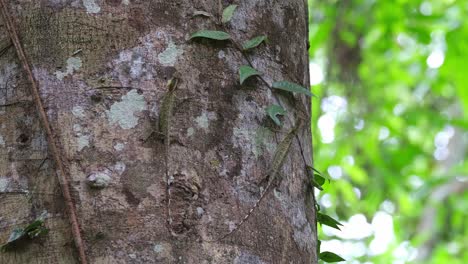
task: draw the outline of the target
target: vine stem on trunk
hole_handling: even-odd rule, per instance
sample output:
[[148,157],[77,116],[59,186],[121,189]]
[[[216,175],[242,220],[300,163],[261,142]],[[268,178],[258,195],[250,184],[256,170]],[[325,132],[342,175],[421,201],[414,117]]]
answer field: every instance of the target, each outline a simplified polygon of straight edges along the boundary
[[36,105],[41,122],[46,132],[50,149],[58,170],[58,177],[65,202],[72,230],[73,237],[79,256],[81,264],[87,264],[85,245],[81,235],[80,227],[76,210],[75,205],[72,199],[69,184],[68,175],[61,157],[64,157],[56,141],[58,138],[52,129],[45,111],[41,97],[40,97],[38,84],[34,77],[30,65],[20,41],[15,24],[8,10],[5,0],[0,0],[0,7],[9,35],[14,46],[19,59],[31,84],[31,92]]

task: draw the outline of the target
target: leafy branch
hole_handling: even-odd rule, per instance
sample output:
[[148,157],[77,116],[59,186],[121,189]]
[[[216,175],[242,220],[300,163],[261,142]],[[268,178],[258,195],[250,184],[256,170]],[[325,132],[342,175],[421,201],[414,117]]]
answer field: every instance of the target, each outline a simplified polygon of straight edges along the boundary
[[45,211],[43,214],[24,228],[15,228],[10,235],[6,243],[0,245],[0,251],[4,252],[10,250],[14,249],[21,241],[25,241],[27,239],[33,239],[48,233],[49,229],[44,226],[44,222],[46,214]]

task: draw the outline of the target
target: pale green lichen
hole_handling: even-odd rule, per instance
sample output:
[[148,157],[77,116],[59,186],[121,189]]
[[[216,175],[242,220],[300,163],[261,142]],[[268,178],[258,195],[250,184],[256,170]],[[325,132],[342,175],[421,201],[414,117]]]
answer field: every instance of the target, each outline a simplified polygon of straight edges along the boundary
[[84,149],[82,148],[88,147],[90,142],[90,136],[88,135],[82,135],[77,138],[78,151],[80,151]]
[[138,78],[143,74],[144,68],[143,66],[145,62],[143,61],[142,57],[138,57],[131,62],[130,73],[131,77],[134,78]]
[[122,151],[124,149],[125,145],[122,143],[117,143],[114,145],[114,149],[117,151]]
[[118,161],[120,162],[117,162],[114,166],[113,171],[119,174],[120,175],[125,171],[126,167],[126,165],[122,162]]
[[83,118],[85,117],[85,113],[83,107],[79,106],[74,106],[72,110],[72,114],[76,117]]
[[183,52],[183,50],[177,48],[177,46],[171,41],[170,41],[167,48],[161,53],[158,55],[158,59],[161,64],[165,66],[174,66],[177,60],[177,57],[181,55]]
[[92,14],[99,13],[101,9],[100,6],[95,3],[95,0],[83,0],[83,4],[86,9],[87,13],[88,13]]
[[138,94],[136,90],[132,90],[123,96],[121,101],[113,104],[110,110],[106,111],[110,124],[114,124],[117,123],[121,128],[126,129],[130,129],[135,127],[138,123],[138,116],[134,115],[146,109],[147,105],[144,99],[143,95]]
[[196,209],[197,211],[197,215],[200,217],[204,214],[205,210],[201,207],[197,207]]
[[209,121],[212,120],[216,120],[216,114],[212,112],[203,112],[200,116],[195,119],[195,121],[197,124],[198,128],[200,128],[206,130],[209,128]]
[[93,173],[87,177],[87,183],[90,187],[95,188],[104,188],[108,186],[111,180],[111,178],[109,174],[105,172],[95,172],[97,173]]
[[0,135],[0,146],[5,146],[5,142],[3,136]]
[[159,244],[157,244],[153,247],[153,251],[157,253],[161,253],[164,249],[163,245]]
[[[83,150],[84,148],[89,146],[90,140],[90,136],[88,135],[84,135],[82,126],[79,124],[74,124],[73,126],[73,130],[76,134],[77,140],[76,144],[78,152],[79,151]],[[80,112],[80,107],[72,109],[72,112],[75,112],[74,116],[80,116],[81,110]]]
[[203,129],[207,129],[209,126],[209,121],[207,116],[206,113],[203,113],[203,114],[195,119],[195,123],[196,122],[198,127]]
[[234,230],[234,228],[235,230],[237,226],[236,223],[232,221],[228,221],[228,225],[229,229],[230,232]]
[[10,183],[10,179],[5,177],[0,177],[0,193],[5,192],[7,190]]
[[192,127],[191,127],[187,129],[187,136],[190,137],[194,135],[195,131],[196,130]]
[[66,71],[62,72],[63,71],[56,71],[55,73],[56,77],[60,80],[63,80],[64,77],[71,74],[82,67],[82,60],[78,57],[72,57],[68,59],[67,58],[67,62]]
[[74,124],[73,127],[73,131],[78,133],[82,131],[82,128],[80,124]]

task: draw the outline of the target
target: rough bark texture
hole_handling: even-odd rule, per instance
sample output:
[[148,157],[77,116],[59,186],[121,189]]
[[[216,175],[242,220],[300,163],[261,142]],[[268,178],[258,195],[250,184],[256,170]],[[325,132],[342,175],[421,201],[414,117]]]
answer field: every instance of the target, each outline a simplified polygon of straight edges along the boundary
[[[9,1],[8,10],[14,18],[24,48],[32,67],[53,130],[60,145],[74,198],[89,263],[316,263],[316,228],[311,196],[306,193],[305,161],[311,161],[310,127],[306,125],[299,133],[302,153],[298,141],[294,141],[282,170],[282,180],[241,228],[226,239],[210,243],[235,227],[259,197],[276,147],[294,122],[294,107],[284,94],[278,94],[289,113],[282,128],[275,127],[266,114],[265,107],[275,102],[272,90],[254,78],[241,87],[238,80],[238,67],[247,63],[230,42],[188,41],[190,34],[200,29],[221,29],[209,18],[193,15],[197,9],[219,16],[219,5],[238,4],[238,8],[227,29],[238,43],[259,35],[268,35],[269,42],[247,55],[268,82],[288,80],[308,85],[307,22],[304,0],[257,1],[179,0],[170,1],[98,0],[53,0],[33,1]],[[48,144],[30,94],[30,85],[0,19],[0,241],[6,241],[13,228],[25,225],[46,210],[49,234],[14,251],[0,254],[0,263],[77,263],[77,258],[53,159],[48,156]],[[171,139],[168,160],[170,195],[166,197],[165,144],[150,136],[157,128],[161,101],[167,90],[166,83],[177,71],[181,76],[171,124]],[[105,189],[92,189],[85,183],[89,175],[110,179]],[[173,222],[168,226],[165,205],[170,198]],[[296,96],[305,105],[310,105],[307,98]]]

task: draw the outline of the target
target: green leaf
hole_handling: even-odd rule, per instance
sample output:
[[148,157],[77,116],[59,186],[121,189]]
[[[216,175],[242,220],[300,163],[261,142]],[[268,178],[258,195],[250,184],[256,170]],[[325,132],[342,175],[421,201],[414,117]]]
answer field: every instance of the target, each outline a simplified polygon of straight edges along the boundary
[[243,65],[239,69],[240,80],[240,84],[242,85],[244,81],[248,78],[252,76],[258,75],[262,74],[253,68],[252,67]]
[[237,7],[237,5],[229,5],[229,6],[225,8],[222,14],[222,23],[226,23],[230,21]]
[[28,231],[28,236],[31,238],[33,238],[43,235],[47,234],[49,231],[49,229],[43,226],[41,226],[39,227],[29,232]]
[[344,226],[336,220],[329,216],[324,214],[318,213],[317,214],[317,222],[321,223],[321,224],[329,226],[334,228],[340,230],[339,226]]
[[329,180],[327,181],[331,182],[331,178],[328,175],[324,174],[323,174],[319,171],[311,166],[307,165],[307,169],[309,169],[312,173],[313,171],[314,176],[314,180],[321,184],[319,185],[322,186],[324,184],[325,180]]
[[42,219],[38,219],[36,220],[28,225],[28,226],[24,228],[24,232],[26,232],[26,233],[34,230],[43,225],[44,221]]
[[314,178],[319,184],[320,182],[321,187],[325,182],[325,178],[318,174],[314,174]]
[[311,182],[313,186],[320,190],[324,190],[323,189],[322,187],[325,181],[326,180],[316,174],[314,174],[314,177],[310,179]]
[[206,38],[216,40],[226,40],[230,39],[230,35],[227,33],[222,31],[204,30],[200,30],[192,35],[190,38],[190,39],[199,38]]
[[243,46],[243,50],[246,50],[254,48],[258,46],[264,41],[266,40],[266,36],[259,36],[244,42]]
[[25,235],[25,231],[23,229],[19,228],[15,228],[10,235],[7,241],[7,243],[11,243],[16,241],[20,239]]
[[10,235],[6,243],[1,245],[0,247],[0,251],[5,251],[11,249],[17,241],[22,239],[26,237],[26,235],[30,238],[34,238],[39,236],[48,232],[48,230],[44,225],[44,219],[46,215],[46,213],[44,213],[34,221],[24,228],[15,228]]
[[0,251],[4,252],[10,249],[11,249],[12,245],[16,242],[23,238],[25,235],[26,234],[22,228],[15,228],[10,235],[6,243],[2,244],[0,247]]
[[281,81],[277,82],[274,82],[272,85],[273,88],[291,92],[304,94],[310,96],[314,96],[309,90],[297,84],[291,82],[285,81]]
[[326,251],[321,253],[320,252],[319,259],[320,259],[324,261],[329,263],[345,261],[346,260],[342,258],[334,253]]
[[320,190],[321,191],[323,191],[323,187],[319,186],[321,185],[316,182],[317,181],[311,180],[311,182],[312,186]]
[[276,125],[280,126],[281,124],[280,120],[278,119],[277,115],[283,115],[287,112],[281,106],[275,105],[271,105],[267,107],[266,111],[270,118],[274,121]]
[[322,186],[325,182],[325,179],[318,174],[316,172],[315,174],[312,166],[306,165],[307,173],[308,177],[309,175],[310,184],[320,190],[323,190]]

